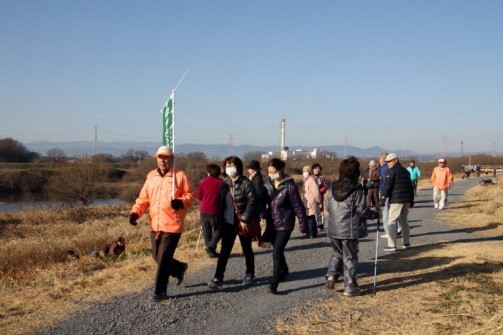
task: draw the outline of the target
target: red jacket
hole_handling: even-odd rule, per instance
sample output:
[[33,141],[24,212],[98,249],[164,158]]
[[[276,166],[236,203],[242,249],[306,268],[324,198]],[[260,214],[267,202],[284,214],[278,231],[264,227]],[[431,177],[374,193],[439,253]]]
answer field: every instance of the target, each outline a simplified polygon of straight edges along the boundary
[[219,194],[221,186],[222,186],[223,180],[218,177],[208,176],[201,181],[196,197],[200,202],[200,207],[199,205],[200,212],[214,215],[218,214]]

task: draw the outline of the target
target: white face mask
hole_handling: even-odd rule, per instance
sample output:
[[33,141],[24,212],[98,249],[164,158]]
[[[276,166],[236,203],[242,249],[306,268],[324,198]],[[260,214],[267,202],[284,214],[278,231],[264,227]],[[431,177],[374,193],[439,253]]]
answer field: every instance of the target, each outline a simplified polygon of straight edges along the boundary
[[275,172],[277,173],[270,173],[269,176],[271,179],[272,180],[276,180],[280,178],[280,176],[279,172]]
[[226,167],[225,172],[226,170],[226,174],[232,178],[236,176],[237,172],[236,167],[234,166],[229,166],[231,167]]
[[303,176],[305,180],[310,174],[308,173],[310,172],[303,172]]

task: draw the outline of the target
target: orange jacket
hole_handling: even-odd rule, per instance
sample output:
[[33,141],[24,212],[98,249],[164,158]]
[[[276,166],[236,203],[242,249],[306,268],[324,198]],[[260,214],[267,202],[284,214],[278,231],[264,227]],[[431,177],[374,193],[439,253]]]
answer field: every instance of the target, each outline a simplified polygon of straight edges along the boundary
[[449,168],[447,167],[441,168],[437,166],[437,167],[434,168],[431,178],[431,183],[432,181],[434,187],[441,190],[444,190],[450,187],[453,181],[453,177]]
[[184,207],[176,211],[171,207],[172,193],[172,184],[173,176],[172,169],[162,177],[157,169],[148,173],[146,180],[138,197],[132,208],[131,213],[136,213],[141,217],[146,210],[150,208],[149,212],[150,230],[155,232],[182,233],[184,228],[185,218],[188,209],[195,199],[191,186],[186,174],[182,171],[176,170],[175,179],[176,183],[175,188],[175,194],[174,198],[183,200]]

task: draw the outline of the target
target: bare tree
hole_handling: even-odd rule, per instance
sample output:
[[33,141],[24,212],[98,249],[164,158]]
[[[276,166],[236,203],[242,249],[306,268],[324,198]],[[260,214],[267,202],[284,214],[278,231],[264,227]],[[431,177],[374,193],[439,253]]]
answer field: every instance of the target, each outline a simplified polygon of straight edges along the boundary
[[60,161],[64,161],[66,158],[66,153],[62,149],[56,148],[52,148],[47,151],[46,156],[52,160],[55,161],[59,162]]
[[108,176],[111,168],[109,164],[103,163],[96,163],[79,162],[66,165],[56,173],[50,177],[46,187],[49,191],[61,195],[69,201],[78,201],[87,206],[100,197],[106,195],[104,183],[108,180]]

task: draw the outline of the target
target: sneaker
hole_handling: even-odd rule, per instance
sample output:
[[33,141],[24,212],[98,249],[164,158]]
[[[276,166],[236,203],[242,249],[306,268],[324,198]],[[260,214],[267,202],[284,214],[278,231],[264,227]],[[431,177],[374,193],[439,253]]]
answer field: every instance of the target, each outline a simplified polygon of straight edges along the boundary
[[243,285],[248,285],[252,284],[255,280],[255,278],[254,274],[250,273],[247,273],[244,278],[242,284]]
[[176,285],[180,285],[183,281],[185,273],[186,272],[188,268],[188,264],[186,263],[184,263],[183,268],[181,272],[177,277],[176,275],[177,280]]
[[331,290],[333,290],[335,287],[335,281],[334,276],[331,275],[327,277],[326,283],[326,287]]
[[402,247],[402,249],[407,249],[411,248],[410,244],[404,244]]
[[434,208],[438,208],[440,206],[438,204],[434,204]]
[[163,293],[155,293],[152,298],[153,301],[155,302],[159,302],[164,300],[167,299],[167,293],[165,292],[161,292]]
[[382,250],[389,252],[395,252],[396,250],[396,248],[394,247],[386,247]]
[[343,292],[343,296],[350,297],[358,296],[362,295],[362,291],[359,289],[355,290],[357,291],[345,291]]
[[206,249],[205,250],[210,258],[218,258],[219,254],[215,251],[215,249],[209,246],[208,246],[204,248]]
[[397,233],[397,237],[402,236],[402,231],[398,231]]
[[223,281],[217,278],[213,278],[208,284],[208,287],[212,289],[222,289],[223,283]]
[[388,235],[386,234],[379,236],[382,238],[388,238]]

